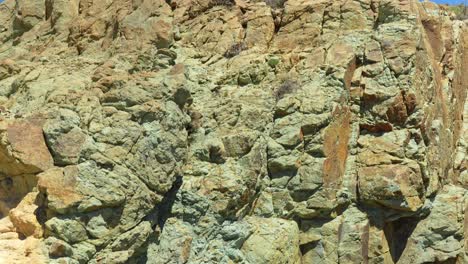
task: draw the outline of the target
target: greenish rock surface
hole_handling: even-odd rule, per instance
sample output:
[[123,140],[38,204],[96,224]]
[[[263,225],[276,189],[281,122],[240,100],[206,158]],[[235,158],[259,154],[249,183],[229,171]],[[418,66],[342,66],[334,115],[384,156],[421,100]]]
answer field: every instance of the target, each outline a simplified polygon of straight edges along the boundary
[[468,263],[468,176],[467,172],[468,112],[467,96],[468,74],[468,28],[466,22],[458,21],[445,6],[413,0],[333,0],[237,0],[233,1],[151,0],[66,1],[62,0],[5,0],[0,5],[0,263],[94,263],[125,264],[234,263],[251,264],[350,263],[387,264]]

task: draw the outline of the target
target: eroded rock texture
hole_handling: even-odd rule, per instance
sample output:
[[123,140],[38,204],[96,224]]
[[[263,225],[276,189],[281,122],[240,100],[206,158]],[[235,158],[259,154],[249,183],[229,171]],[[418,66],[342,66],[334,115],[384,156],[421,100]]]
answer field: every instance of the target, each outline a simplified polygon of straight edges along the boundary
[[453,20],[446,10],[432,3],[409,0],[131,0],[7,0],[0,5],[0,259],[0,263],[278,263],[412,263],[468,263],[468,175],[467,168],[468,126],[468,28],[466,22]]

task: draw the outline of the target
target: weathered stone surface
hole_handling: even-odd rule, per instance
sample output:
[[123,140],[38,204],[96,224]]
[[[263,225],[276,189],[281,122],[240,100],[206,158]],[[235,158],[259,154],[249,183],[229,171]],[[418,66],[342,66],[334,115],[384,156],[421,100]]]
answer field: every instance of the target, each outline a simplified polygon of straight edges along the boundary
[[416,263],[439,262],[450,261],[462,263],[466,260],[466,253],[463,239],[466,228],[465,223],[465,213],[467,202],[467,191],[463,188],[451,186],[446,186],[437,197],[432,204],[431,212],[428,217],[419,223],[409,238],[407,245],[402,254],[399,263]]
[[41,125],[35,124],[40,121],[35,122],[19,120],[10,122],[4,120],[0,125],[0,129],[2,140],[0,147],[1,163],[0,172],[7,175],[14,176],[24,174],[31,174],[44,171],[53,166],[52,158],[45,143]]
[[0,263],[335,263],[467,263],[468,237],[466,190],[468,186],[467,161],[467,98],[468,38],[466,22],[454,20],[443,6],[414,0],[341,0],[337,1],[273,0],[113,0],[99,1],[57,0],[4,0],[0,5],[0,245]]
[[37,218],[36,214],[36,210],[38,210],[38,206],[36,204],[35,205],[38,193],[33,192],[26,195],[18,205],[16,208],[12,209],[9,213],[9,217],[15,227],[17,232],[27,237],[32,236],[36,238],[41,238],[43,234],[42,227]]
[[48,207],[58,212],[61,212],[74,205],[82,199],[81,195],[75,191],[76,181],[75,177],[76,172],[73,168],[65,169],[58,168],[54,168],[47,171],[43,173],[38,175],[38,187],[41,192],[47,194],[47,199]]
[[358,170],[360,198],[364,201],[379,203],[391,208],[398,209],[415,211],[421,207],[424,203],[424,187],[421,173],[418,166],[414,164],[404,164],[400,165],[383,165],[363,168]]
[[[0,62],[0,80],[2,80],[20,72],[20,69],[13,60],[6,59]],[[2,95],[6,95],[8,94],[4,94]]]
[[24,33],[32,28],[42,20],[46,15],[46,7],[43,1],[24,1],[16,1],[16,5],[15,7],[16,11],[16,15],[15,20],[13,24],[13,28],[20,34]]
[[253,225],[254,230],[250,237],[244,242],[241,250],[244,252],[247,262],[252,263],[300,263],[299,242],[299,231],[296,223],[286,221],[281,219],[267,218],[269,219],[253,218],[246,221]]
[[17,237],[4,238],[0,238],[0,242],[2,243],[2,247],[0,250],[0,261],[7,263],[28,263],[32,262],[34,263],[43,264],[48,263],[48,256],[44,255],[43,250],[42,241],[31,237],[21,240]]

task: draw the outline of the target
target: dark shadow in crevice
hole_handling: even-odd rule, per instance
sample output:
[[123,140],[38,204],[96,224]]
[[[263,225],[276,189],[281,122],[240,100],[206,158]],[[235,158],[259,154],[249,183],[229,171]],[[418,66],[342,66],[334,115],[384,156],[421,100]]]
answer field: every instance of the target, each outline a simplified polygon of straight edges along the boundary
[[385,235],[388,243],[391,256],[394,263],[397,263],[400,258],[401,257],[406,246],[409,238],[413,232],[420,220],[420,219],[412,217],[408,217],[406,218],[401,218],[397,220],[390,222],[385,223],[384,230]]
[[166,194],[163,199],[161,203],[158,207],[158,225],[161,231],[163,230],[165,223],[172,213],[172,208],[175,202],[177,197],[177,193],[178,193],[182,185],[183,181],[183,177],[181,176],[177,176],[171,188]]
[[457,263],[457,258],[452,258],[448,259],[444,261],[437,261],[432,264],[457,264],[458,262]]
[[314,241],[309,243],[301,245],[300,246],[301,255],[306,255],[310,250],[314,250],[319,244],[319,241]]

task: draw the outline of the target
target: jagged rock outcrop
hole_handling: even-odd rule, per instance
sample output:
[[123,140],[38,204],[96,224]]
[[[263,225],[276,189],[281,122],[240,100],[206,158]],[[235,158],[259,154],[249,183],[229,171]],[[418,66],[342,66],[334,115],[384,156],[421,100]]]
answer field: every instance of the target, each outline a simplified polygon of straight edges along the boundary
[[414,0],[265,0],[72,0],[7,0],[0,4],[0,225],[0,263],[6,263],[416,263],[468,263],[468,199],[467,144],[468,23],[455,20],[442,6]]

